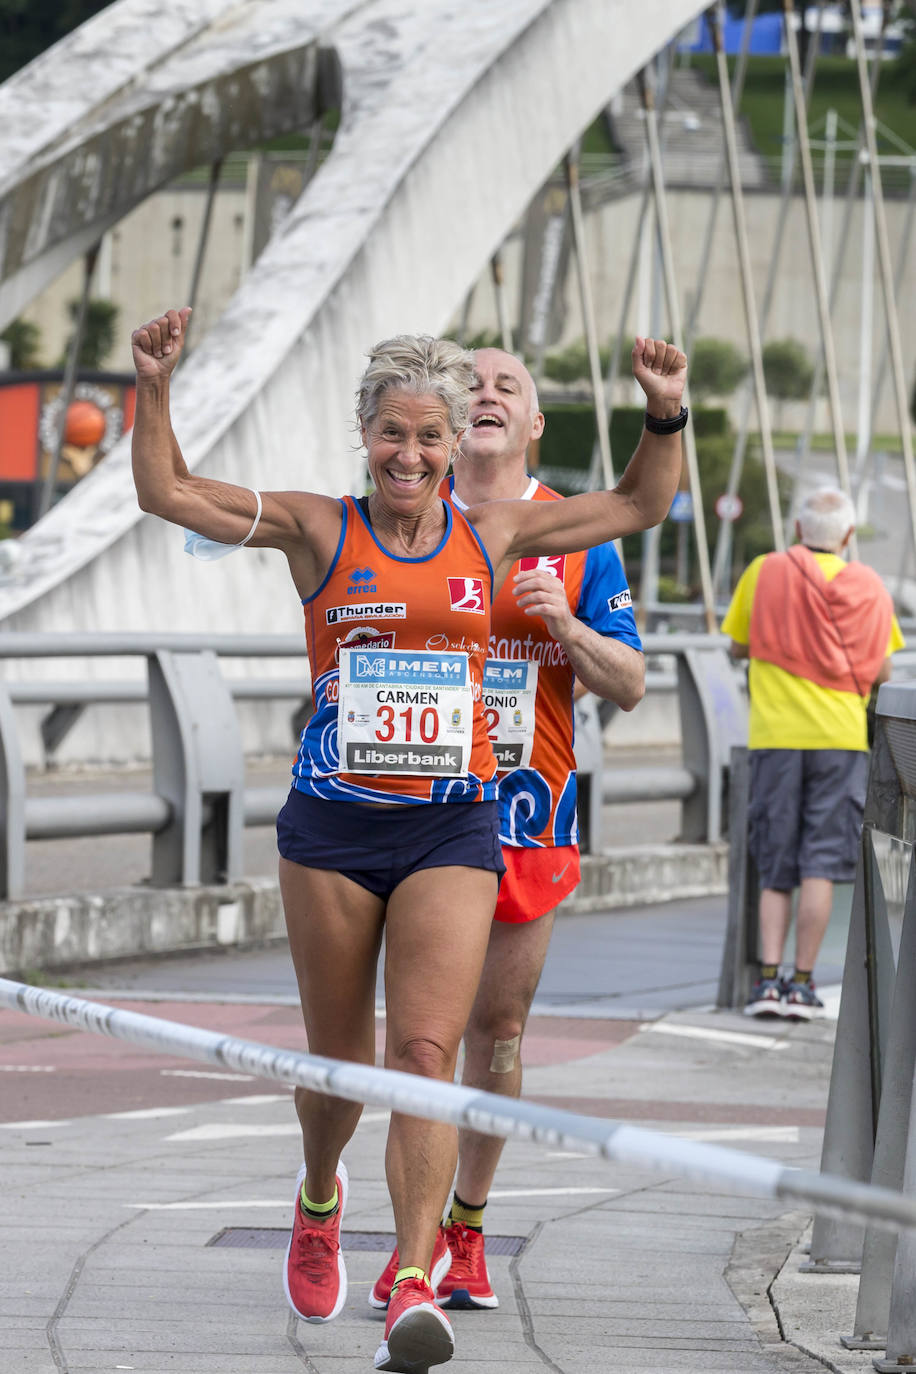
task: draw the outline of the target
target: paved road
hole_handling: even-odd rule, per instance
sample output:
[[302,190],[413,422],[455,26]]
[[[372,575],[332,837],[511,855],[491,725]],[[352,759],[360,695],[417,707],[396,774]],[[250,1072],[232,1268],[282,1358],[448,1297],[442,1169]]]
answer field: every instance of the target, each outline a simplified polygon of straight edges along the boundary
[[[300,1144],[289,1090],[3,1011],[0,1016],[2,1202],[0,1244],[16,1261],[0,1279],[5,1374],[79,1374],[131,1369],[152,1374],[352,1374],[370,1369],[381,1331],[365,1300],[391,1243],[391,1216],[381,1170],[387,1114],[369,1109],[347,1153],[353,1193],[344,1231],[351,1293],[339,1320],[318,1328],[289,1320],[279,1278]],[[488,1210],[492,1276],[502,1304],[496,1313],[455,1315],[458,1352],[452,1368],[516,1374],[646,1374],[657,1371],[815,1374],[825,1367],[801,1352],[811,1334],[804,1320],[795,1346],[781,1341],[774,1313],[754,1300],[774,1279],[773,1245],[782,1259],[803,1238],[807,1217],[776,1202],[740,1196],[628,1164],[609,1165],[572,1150],[510,1141]],[[712,949],[721,935],[722,911],[694,902],[631,913],[563,920],[527,1041],[526,1095],[545,1104],[639,1123],[814,1168],[818,1164],[833,1025],[760,1024],[706,1010]],[[302,1044],[285,953],[273,950],[112,968],[96,979],[110,1003],[279,1045]],[[573,1001],[569,981],[575,967],[584,983]],[[679,959],[681,979],[661,973]]]

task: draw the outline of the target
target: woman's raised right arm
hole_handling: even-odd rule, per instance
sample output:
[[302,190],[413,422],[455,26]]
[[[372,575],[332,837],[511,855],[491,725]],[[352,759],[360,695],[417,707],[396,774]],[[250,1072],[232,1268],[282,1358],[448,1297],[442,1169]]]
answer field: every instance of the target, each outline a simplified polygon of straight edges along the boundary
[[[140,508],[226,545],[239,543],[249,532],[257,507],[255,493],[250,489],[193,474],[188,469],[172,427],[169,396],[171,375],[183,351],[191,310],[170,310],[132,332],[131,341],[136,374],[136,410],[132,436],[132,469]],[[283,548],[302,541],[303,531],[294,506],[298,494],[269,493],[264,496],[262,516],[252,544]]]

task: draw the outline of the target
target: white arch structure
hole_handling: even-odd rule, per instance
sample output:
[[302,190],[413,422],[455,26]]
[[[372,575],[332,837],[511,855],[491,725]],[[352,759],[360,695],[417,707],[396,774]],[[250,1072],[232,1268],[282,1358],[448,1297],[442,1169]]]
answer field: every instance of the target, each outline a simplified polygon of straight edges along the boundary
[[[334,49],[340,61],[344,116],[332,151],[213,329],[201,339],[173,383],[173,423],[190,467],[256,488],[303,487],[338,494],[353,488],[361,471],[352,430],[352,394],[367,346],[399,330],[439,331],[565,151],[620,87],[701,10],[698,0],[656,0],[650,12],[625,0],[432,0],[409,6],[398,0],[196,0],[119,0],[0,88],[0,117],[6,152],[0,171],[0,319],[5,318],[155,186],[185,166],[251,141],[251,121],[261,117],[265,131],[286,123],[301,128],[313,103],[319,48]],[[233,557],[215,569],[185,557],[179,531],[138,511],[124,441],[20,540],[19,565],[0,582],[0,627],[7,630],[290,630],[300,615],[282,558],[264,552]],[[61,216],[62,186],[69,184],[70,217]]]

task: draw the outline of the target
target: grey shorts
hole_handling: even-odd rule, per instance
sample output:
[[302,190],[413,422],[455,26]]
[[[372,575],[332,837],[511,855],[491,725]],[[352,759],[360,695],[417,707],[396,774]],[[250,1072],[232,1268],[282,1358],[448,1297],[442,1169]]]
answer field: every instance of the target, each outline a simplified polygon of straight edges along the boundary
[[819,877],[847,883],[855,876],[867,781],[868,755],[860,750],[750,750],[749,849],[757,867],[761,887],[790,892],[805,877]]

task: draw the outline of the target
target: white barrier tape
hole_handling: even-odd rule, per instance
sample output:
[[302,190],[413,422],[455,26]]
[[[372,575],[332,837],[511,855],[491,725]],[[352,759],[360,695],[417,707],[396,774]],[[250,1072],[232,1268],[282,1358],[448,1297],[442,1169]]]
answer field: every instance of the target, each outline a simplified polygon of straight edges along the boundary
[[809,1203],[819,1212],[871,1221],[889,1228],[916,1227],[916,1198],[848,1179],[784,1166],[764,1157],[645,1129],[399,1072],[287,1051],[186,1025],[99,1004],[0,978],[0,1005],[160,1051],[207,1062],[334,1096],[476,1130],[487,1135],[519,1138],[566,1149],[572,1148],[643,1168],[725,1188],[733,1192]]

